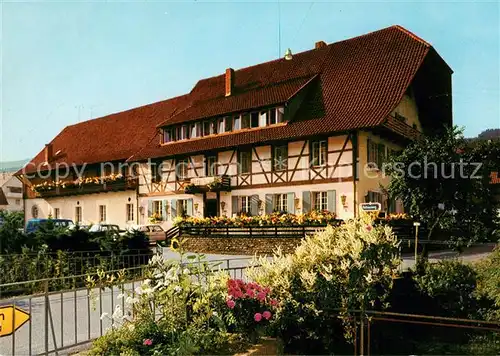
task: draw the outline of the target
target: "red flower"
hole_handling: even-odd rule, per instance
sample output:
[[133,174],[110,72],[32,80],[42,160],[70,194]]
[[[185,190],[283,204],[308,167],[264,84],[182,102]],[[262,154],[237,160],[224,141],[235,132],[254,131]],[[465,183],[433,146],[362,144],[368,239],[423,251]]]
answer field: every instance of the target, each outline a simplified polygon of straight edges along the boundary
[[256,322],[260,322],[262,319],[262,315],[261,313],[257,313],[254,315],[254,319]]
[[272,314],[268,311],[264,311],[262,315],[266,320],[269,320],[271,318]]
[[229,308],[232,309],[235,307],[235,302],[233,300],[229,299],[226,303]]
[[143,341],[143,345],[147,346],[151,346],[153,343],[151,339],[146,339]]

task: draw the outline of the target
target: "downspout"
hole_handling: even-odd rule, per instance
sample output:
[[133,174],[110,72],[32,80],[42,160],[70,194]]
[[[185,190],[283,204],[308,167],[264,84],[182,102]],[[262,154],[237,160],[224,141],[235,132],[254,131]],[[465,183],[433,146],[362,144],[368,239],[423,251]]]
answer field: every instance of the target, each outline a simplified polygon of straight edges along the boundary
[[351,134],[352,153],[353,155],[352,159],[353,165],[353,208],[354,216],[356,219],[357,215],[357,187],[356,183],[358,179],[358,163],[359,165],[358,156],[358,131],[355,131],[355,132]]

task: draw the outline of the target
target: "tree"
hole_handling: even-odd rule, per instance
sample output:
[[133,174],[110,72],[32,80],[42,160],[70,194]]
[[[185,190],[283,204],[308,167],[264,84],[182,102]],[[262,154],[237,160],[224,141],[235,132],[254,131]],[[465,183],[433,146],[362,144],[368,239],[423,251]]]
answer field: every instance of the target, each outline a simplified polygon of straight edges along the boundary
[[427,239],[434,239],[438,231],[447,231],[447,238],[458,242],[467,243],[480,240],[494,240],[493,234],[499,223],[497,214],[498,204],[493,197],[489,177],[494,165],[500,163],[500,141],[482,142],[471,144],[463,137],[463,130],[453,127],[438,136],[425,136],[411,144],[399,154],[393,156],[388,164],[382,168],[392,177],[387,190],[390,196],[402,200],[412,216],[427,226]]

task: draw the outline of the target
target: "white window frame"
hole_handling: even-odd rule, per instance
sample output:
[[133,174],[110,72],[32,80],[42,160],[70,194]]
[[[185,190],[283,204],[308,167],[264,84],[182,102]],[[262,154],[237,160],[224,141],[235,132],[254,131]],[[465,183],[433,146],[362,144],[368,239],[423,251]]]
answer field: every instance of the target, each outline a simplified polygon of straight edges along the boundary
[[163,204],[162,200],[154,200],[153,203],[153,214],[157,214],[159,216],[163,216]]
[[258,127],[263,127],[267,126],[267,122],[269,115],[269,111],[267,110],[263,111],[261,111],[259,112]]
[[[288,166],[288,144],[283,144],[285,145],[274,146],[274,155],[273,170],[276,171],[280,171],[287,170]],[[286,156],[282,157],[282,159],[281,160],[278,156],[278,152],[284,153],[283,152],[284,149]]]
[[101,223],[105,223],[107,220],[107,209],[106,205],[99,205],[99,222]]
[[285,194],[276,194],[275,197],[275,210],[277,210],[279,212],[287,212],[288,208],[288,194],[284,193]]
[[239,199],[239,205],[240,209],[239,213],[243,213],[250,214],[251,210],[251,197],[249,196],[240,196]]
[[318,192],[313,192],[313,205],[315,210],[319,211],[328,210],[328,195],[326,191],[316,191]]
[[320,140],[318,141],[313,141],[311,147],[312,152],[311,156],[312,162],[311,162],[313,166],[322,166],[326,165],[327,157],[327,141],[325,140]]
[[130,203],[127,203],[126,206],[126,220],[127,222],[134,221],[134,204]]
[[183,159],[179,159],[176,163],[176,176],[177,180],[184,180],[188,178],[189,174],[189,161],[188,157]]

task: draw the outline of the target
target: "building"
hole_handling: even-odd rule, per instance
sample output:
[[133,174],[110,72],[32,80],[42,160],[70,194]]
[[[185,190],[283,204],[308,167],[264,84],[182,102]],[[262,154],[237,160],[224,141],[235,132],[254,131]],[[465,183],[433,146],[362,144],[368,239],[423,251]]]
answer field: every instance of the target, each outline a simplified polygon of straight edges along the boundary
[[20,180],[16,177],[14,175],[15,172],[0,172],[0,210],[13,211],[23,211],[23,185]]
[[26,217],[47,216],[70,218],[85,223],[104,221],[125,226],[146,223],[152,218],[160,220],[167,228],[178,215],[205,216],[242,214],[263,214],[278,210],[296,213],[317,209],[334,211],[341,219],[358,215],[361,202],[379,202],[385,211],[402,212],[403,206],[387,199],[382,188],[389,181],[383,174],[383,163],[387,158],[423,133],[439,130],[452,123],[451,104],[451,70],[431,45],[400,26],[393,26],[375,32],[328,45],[322,41],[316,43],[313,49],[284,58],[237,70],[229,68],[221,75],[201,80],[185,95],[67,127],[57,136],[19,173],[26,185]]

